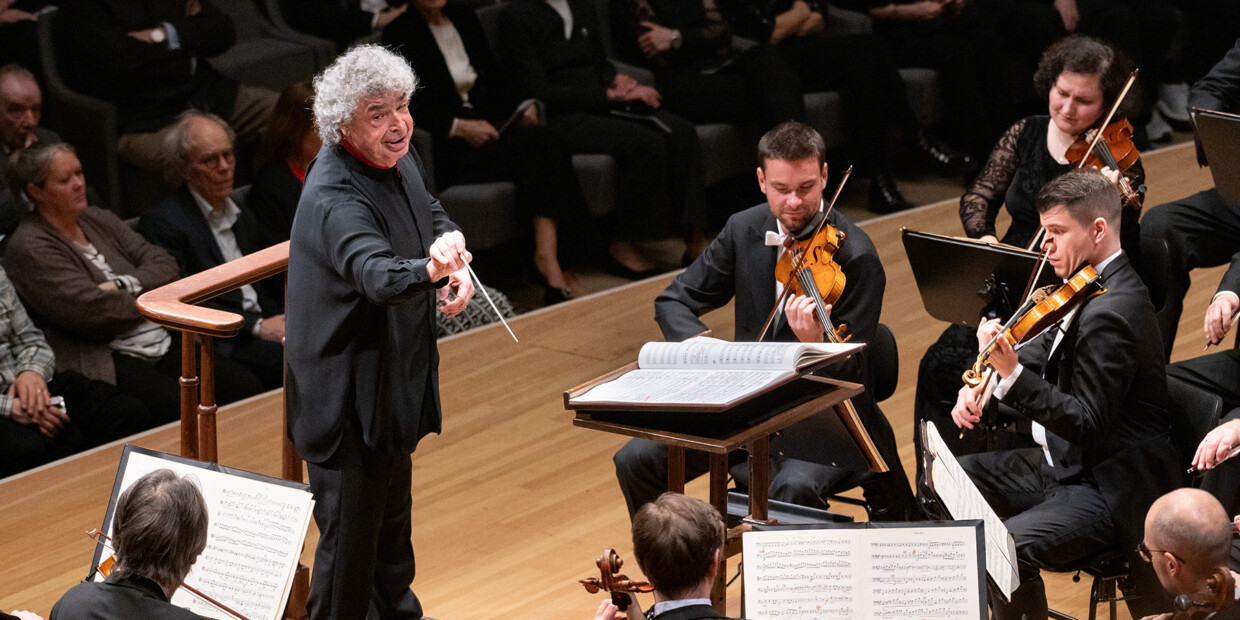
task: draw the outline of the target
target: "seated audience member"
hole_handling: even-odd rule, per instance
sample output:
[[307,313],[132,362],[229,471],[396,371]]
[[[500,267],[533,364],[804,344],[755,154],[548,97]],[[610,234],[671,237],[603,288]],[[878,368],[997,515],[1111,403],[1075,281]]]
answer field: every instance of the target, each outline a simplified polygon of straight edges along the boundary
[[303,32],[331,40],[341,52],[359,41],[372,40],[385,31],[386,27],[410,8],[408,1],[394,2],[387,0],[280,0],[281,14],[290,26]]
[[[71,370],[89,378],[110,383],[145,403],[158,424],[179,419],[180,340],[163,328],[145,320],[134,305],[138,295],[178,279],[177,264],[166,251],[146,241],[110,211],[88,205],[80,163],[69,145],[61,143],[25,149],[7,167],[11,185],[23,191],[36,208],[18,227],[3,258],[15,286],[33,317],[46,331],[60,370]],[[224,359],[216,359],[217,401],[225,404],[261,391],[261,384],[251,373]]]
[[587,207],[566,145],[557,133],[542,125],[538,108],[531,105],[508,126],[504,124],[520,103],[492,55],[477,17],[472,7],[451,5],[444,0],[414,0],[413,9],[387,26],[382,42],[404,56],[415,70],[420,83],[410,107],[416,126],[430,131],[434,138],[434,167],[438,189],[464,183],[505,180],[516,183],[516,201],[522,212],[532,218],[535,244],[534,263],[546,284],[545,302],[554,303],[587,293],[583,283],[560,266],[558,223],[583,218]]
[[11,191],[3,179],[3,169],[14,152],[40,143],[44,144],[60,142],[60,138],[55,132],[39,126],[42,106],[42,95],[38,84],[31,72],[20,66],[11,64],[0,67],[0,236],[11,234],[25,209],[18,198],[19,192]]
[[[234,202],[232,197],[235,168],[234,133],[220,117],[189,109],[164,134],[164,156],[168,179],[180,182],[180,187],[143,215],[137,230],[150,241],[168,250],[175,259],[182,276],[188,276],[216,267],[262,248],[254,215]],[[269,291],[277,282],[268,281],[255,286],[247,285],[214,298],[206,305],[243,315],[246,323],[237,337],[216,341],[216,357],[233,359],[258,375],[267,390],[283,385],[283,341],[284,331],[283,294]]]
[[[600,36],[601,23],[590,0],[512,0],[500,12],[498,30],[500,65],[515,83],[521,96],[537,98],[547,105],[547,126],[562,137],[572,153],[605,153],[617,158],[616,211],[612,216],[610,253],[613,270],[632,279],[656,274],[654,265],[633,243],[650,234],[651,222],[679,224],[690,237],[686,258],[693,259],[707,243],[702,224],[707,217],[699,141],[694,124],[661,108],[661,93],[621,72],[607,59]],[[637,118],[617,116],[613,111],[627,114],[635,109]]]
[[[1232,542],[1233,525],[1223,507],[1215,497],[1200,489],[1181,488],[1162,496],[1151,506],[1144,523],[1144,537],[1138,549],[1142,559],[1152,566],[1163,588],[1175,599],[1174,610],[1169,608],[1164,611],[1193,611],[1202,614],[1191,616],[1218,620],[1240,619],[1240,606],[1236,603],[1235,575],[1228,566]],[[1150,617],[1145,620],[1172,620],[1172,613]]]
[[0,65],[14,63],[38,71],[40,61],[38,49],[37,20],[39,11],[56,0],[0,0]]
[[[1140,596],[1125,601],[1135,617],[1158,609],[1161,597],[1151,571],[1132,554],[1141,535],[1141,517],[1157,497],[1179,485],[1179,469],[1170,435],[1165,367],[1160,343],[1150,335],[1157,329],[1149,294],[1119,243],[1121,196],[1111,180],[1096,170],[1074,170],[1049,182],[1038,194],[1036,206],[1047,234],[1043,246],[1056,276],[1069,278],[1085,265],[1093,265],[1106,291],[1088,299],[1056,330],[1048,330],[1030,341],[1017,353],[1004,337],[988,353],[999,382],[992,395],[1030,425],[1036,447],[969,454],[960,458],[961,466],[1013,535],[1021,583],[1009,599],[997,592],[989,599],[995,619],[1024,618],[1039,620],[1047,617],[1046,594],[1039,567],[1063,566],[1111,548],[1126,552],[1132,572],[1122,589]],[[957,427],[973,430],[990,396],[980,384],[961,388],[952,415]],[[979,350],[1001,331],[1001,318],[982,322],[977,331]]]
[[903,81],[887,47],[880,38],[870,33],[844,36],[823,36],[826,20],[827,4],[818,0],[790,2],[779,0],[734,0],[722,3],[738,34],[760,41],[772,47],[782,61],[800,80],[801,90],[806,92],[837,91],[844,124],[852,138],[851,144],[859,169],[871,176],[869,204],[872,211],[887,213],[914,206],[900,194],[892,173],[896,151],[891,135],[897,134],[938,172],[951,175],[969,174],[975,166],[973,159],[948,147],[921,126],[908,102]]
[[[664,493],[654,501],[646,504],[633,516],[632,535],[634,555],[647,580],[654,586],[655,603],[648,617],[652,620],[702,620],[727,618],[715,610],[710,599],[716,577],[724,562],[723,550],[726,534],[724,521],[716,509],[702,500],[675,493]],[[595,616],[596,620],[611,620],[625,617],[608,601],[602,604]]]
[[176,120],[178,114],[191,107],[225,117],[246,144],[256,144],[278,95],[268,89],[241,84],[214,71],[208,59],[233,47],[236,37],[232,20],[207,0],[169,0],[135,3],[122,0],[79,0],[63,4],[58,21],[58,44],[63,43],[63,68],[67,82],[83,92],[117,105],[120,136],[117,153],[132,164],[153,171],[162,170],[159,130]]
[[313,90],[309,82],[299,82],[292,85],[282,93],[274,109],[259,152],[259,165],[246,201],[246,207],[255,215],[260,246],[265,247],[289,240],[293,220],[307,168],[316,156],[322,144],[314,127],[313,113],[310,108]]
[[168,469],[158,469],[141,477],[122,493],[116,505],[111,546],[115,550],[116,564],[104,582],[86,582],[75,586],[65,593],[52,610],[50,618],[57,620],[94,619],[98,618],[201,619],[198,615],[168,602],[180,586],[207,544],[208,518],[207,506],[195,481],[180,476]]
[[[1191,283],[1191,270],[1201,267],[1211,267],[1226,263],[1240,248],[1240,206],[1226,200],[1215,187],[1181,199],[1153,207],[1141,222],[1141,235],[1166,240],[1169,249],[1166,298],[1158,316],[1164,344],[1164,353],[1170,357],[1183,307],[1183,299]],[[1231,113],[1240,112],[1240,39],[1236,39],[1234,48],[1202,78],[1194,84],[1189,94],[1189,106]],[[1209,165],[1199,147],[1198,160],[1201,165]]]
[[[89,379],[71,371],[53,372],[55,359],[52,349],[28,317],[4,271],[0,269],[0,479],[83,449],[104,443],[144,430],[152,425],[145,406],[135,399],[117,393],[115,386]],[[63,397],[63,405],[53,404],[52,397]]]

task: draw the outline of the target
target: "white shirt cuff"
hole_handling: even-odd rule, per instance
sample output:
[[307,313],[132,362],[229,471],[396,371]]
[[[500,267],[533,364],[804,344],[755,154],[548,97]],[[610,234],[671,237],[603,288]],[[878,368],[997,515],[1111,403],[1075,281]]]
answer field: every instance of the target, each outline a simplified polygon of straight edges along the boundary
[[1002,379],[997,386],[993,394],[995,398],[1002,400],[1008,391],[1014,384],[1024,370],[1024,366],[1019,363],[1015,370],[1009,376]]
[[255,337],[259,337],[261,325],[265,319],[261,318],[256,319],[252,328],[252,335]]
[[1240,295],[1235,292],[1229,291],[1218,291],[1211,299],[1211,303],[1220,296],[1228,295],[1236,299],[1238,305],[1240,302]]

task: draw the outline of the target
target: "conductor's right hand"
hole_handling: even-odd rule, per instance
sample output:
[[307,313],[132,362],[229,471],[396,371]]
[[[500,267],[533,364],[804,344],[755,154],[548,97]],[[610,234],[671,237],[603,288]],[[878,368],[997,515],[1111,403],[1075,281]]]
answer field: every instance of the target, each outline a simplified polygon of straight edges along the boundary
[[975,424],[980,423],[982,411],[990,397],[990,391],[983,392],[983,383],[973,387],[965,385],[959,390],[957,401],[951,412],[952,420],[960,429],[973,429]]
[[430,281],[437,281],[455,272],[466,268],[467,264],[472,261],[472,254],[466,250],[465,238],[460,231],[451,231],[437,238],[432,244],[429,251],[429,260],[427,264],[427,271]]

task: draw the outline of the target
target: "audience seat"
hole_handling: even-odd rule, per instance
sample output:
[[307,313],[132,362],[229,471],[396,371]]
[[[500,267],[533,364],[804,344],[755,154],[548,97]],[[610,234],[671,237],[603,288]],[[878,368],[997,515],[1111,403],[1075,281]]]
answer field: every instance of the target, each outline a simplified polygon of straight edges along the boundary
[[335,46],[329,41],[280,26],[265,16],[254,0],[209,0],[219,9],[232,19],[237,35],[237,43],[224,53],[209,59],[213,67],[221,73],[242,83],[269,88],[278,92],[295,82],[310,79],[319,71],[327,66],[335,56]]

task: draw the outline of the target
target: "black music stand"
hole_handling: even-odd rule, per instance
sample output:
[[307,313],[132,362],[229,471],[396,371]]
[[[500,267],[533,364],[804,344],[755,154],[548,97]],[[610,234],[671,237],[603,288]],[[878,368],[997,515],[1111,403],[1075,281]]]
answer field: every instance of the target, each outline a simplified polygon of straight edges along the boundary
[[[932,317],[947,322],[972,327],[977,327],[979,316],[1008,318],[1019,308],[1026,285],[1038,262],[1038,253],[1010,246],[902,229],[903,243],[926,310]],[[1061,280],[1047,264],[1039,277],[1036,287],[1063,284]]]

